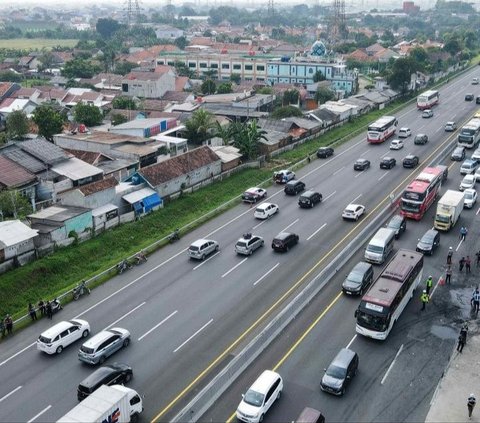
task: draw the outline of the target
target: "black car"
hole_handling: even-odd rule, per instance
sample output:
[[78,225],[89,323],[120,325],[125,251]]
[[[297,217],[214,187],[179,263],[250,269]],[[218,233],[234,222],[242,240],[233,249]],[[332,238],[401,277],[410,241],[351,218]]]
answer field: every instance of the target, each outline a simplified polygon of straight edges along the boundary
[[435,249],[439,246],[440,242],[440,233],[434,229],[429,229],[423,236],[419,241],[416,248],[416,251],[421,252],[425,254],[432,255]]
[[288,182],[287,182],[284,189],[285,194],[290,195],[296,195],[301,192],[305,190],[305,183],[301,181],[297,180],[293,180]]
[[428,136],[425,134],[417,134],[414,139],[414,144],[417,145],[423,145],[427,143],[428,141]]
[[362,295],[367,289],[373,281],[374,272],[373,271],[373,267],[370,263],[362,262],[358,262],[354,267],[347,276],[342,285],[342,290],[345,294],[352,295]]
[[356,170],[362,171],[369,168],[371,163],[370,162],[370,161],[366,159],[360,158],[355,161],[353,168]]
[[381,160],[380,164],[380,168],[383,169],[389,169],[393,168],[396,164],[396,159],[395,159],[391,157],[385,157]]
[[321,202],[323,198],[322,194],[318,193],[319,192],[309,190],[302,194],[299,199],[298,203],[301,208],[312,208],[317,204]]
[[474,99],[474,94],[472,93],[468,93],[470,94],[466,94],[465,97],[465,101],[473,101]]
[[359,358],[355,352],[346,348],[342,348],[326,370],[325,368],[325,373],[321,380],[320,387],[322,391],[337,395],[344,395],[347,387],[357,373]]
[[395,233],[395,237],[397,240],[404,231],[405,233],[406,227],[406,219],[404,216],[400,215],[396,215],[391,218],[391,219],[387,225],[387,228],[392,229]]
[[463,147],[456,147],[452,153],[451,156],[451,160],[456,161],[463,161],[465,158],[465,148]]
[[334,149],[330,147],[320,147],[317,151],[316,155],[317,155],[318,158],[327,158],[333,155],[334,153]]
[[476,99],[476,104],[480,104],[480,96],[477,96]]
[[419,157],[415,155],[411,154],[409,154],[404,158],[402,163],[404,168],[415,168],[419,163]]
[[299,241],[299,236],[293,233],[281,232],[273,239],[272,244],[272,250],[282,252],[287,252],[290,248],[296,245]]
[[91,394],[102,385],[109,385],[124,384],[129,382],[133,376],[133,372],[131,367],[125,364],[117,363],[113,363],[113,364],[100,367],[79,384],[77,390],[77,397],[80,402]]

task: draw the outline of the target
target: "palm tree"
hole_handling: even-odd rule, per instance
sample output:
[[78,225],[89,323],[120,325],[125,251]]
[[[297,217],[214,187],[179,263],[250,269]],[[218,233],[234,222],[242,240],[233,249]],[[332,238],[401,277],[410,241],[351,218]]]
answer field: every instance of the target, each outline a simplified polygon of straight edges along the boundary
[[192,115],[190,119],[186,121],[185,125],[186,129],[186,136],[189,142],[200,145],[205,141],[211,137],[211,133],[215,126],[215,122],[213,114],[203,109],[197,109]]
[[241,154],[247,159],[253,159],[257,157],[258,149],[258,144],[261,139],[267,140],[266,136],[266,131],[258,127],[256,119],[244,124],[242,124],[237,132],[233,135],[234,141],[234,146],[239,148]]

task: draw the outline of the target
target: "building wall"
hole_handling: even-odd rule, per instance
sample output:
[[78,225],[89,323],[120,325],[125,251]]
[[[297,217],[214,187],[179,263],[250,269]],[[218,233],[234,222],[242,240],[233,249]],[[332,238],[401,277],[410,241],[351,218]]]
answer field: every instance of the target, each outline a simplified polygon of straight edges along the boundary
[[168,72],[163,74],[161,78],[153,80],[141,80],[135,79],[122,81],[122,93],[128,96],[134,96],[142,98],[160,98],[168,91],[175,91],[175,78],[174,73]]
[[72,230],[79,234],[92,227],[93,224],[91,211],[87,212],[73,218],[69,219],[65,222],[66,233],[69,234]]
[[66,205],[82,207],[94,209],[103,206],[112,202],[115,198],[115,186],[95,193],[87,196],[85,196],[78,190],[72,190],[65,193],[59,195],[61,204]]
[[34,238],[31,238],[31,239],[21,242],[12,246],[10,246],[6,247],[3,251],[3,261],[7,260],[34,250],[35,249],[34,242]]

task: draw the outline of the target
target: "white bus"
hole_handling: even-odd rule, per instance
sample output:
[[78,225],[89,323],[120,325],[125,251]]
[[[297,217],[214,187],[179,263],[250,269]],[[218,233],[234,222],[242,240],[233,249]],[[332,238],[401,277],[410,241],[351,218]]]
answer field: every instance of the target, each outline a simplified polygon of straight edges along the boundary
[[364,336],[380,340],[385,340],[415,291],[422,278],[423,270],[423,254],[405,249],[400,249],[363,297],[355,313],[356,321],[356,332]]
[[430,108],[439,102],[439,92],[436,90],[429,90],[424,92],[417,97],[417,108],[420,110],[428,109]]
[[463,126],[458,134],[458,145],[467,148],[475,148],[478,144],[480,140],[480,118],[473,118]]
[[370,143],[381,143],[390,137],[395,133],[398,123],[396,117],[392,116],[383,116],[376,121],[369,125],[367,129],[367,141]]

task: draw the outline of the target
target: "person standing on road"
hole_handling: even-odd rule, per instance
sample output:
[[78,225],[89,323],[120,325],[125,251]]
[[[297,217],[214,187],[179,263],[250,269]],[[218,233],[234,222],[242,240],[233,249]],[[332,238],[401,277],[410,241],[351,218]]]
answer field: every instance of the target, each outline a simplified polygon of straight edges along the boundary
[[448,265],[446,271],[446,276],[445,280],[446,284],[450,284],[451,283],[452,269],[451,265]]
[[424,311],[426,308],[426,304],[428,303],[429,299],[429,295],[428,295],[426,290],[423,290],[423,292],[420,298],[422,303],[422,306],[421,311]]
[[476,316],[477,316],[479,311],[480,305],[480,292],[478,286],[477,286],[472,295],[471,303],[472,305],[472,311],[475,312]]
[[480,267],[480,250],[475,254],[476,256],[476,267]]
[[469,256],[467,255],[466,259],[465,260],[466,274],[470,274],[471,272],[471,260]]
[[457,351],[461,353],[462,353],[464,347],[466,343],[468,328],[467,324],[464,324],[461,329],[458,340]]
[[451,265],[452,264],[453,250],[453,249],[450,245],[449,250],[447,257],[447,265]]
[[38,308],[42,316],[45,316],[46,314],[46,309],[45,304],[43,300],[40,300],[38,303]]
[[431,274],[426,280],[426,292],[428,296],[429,294],[433,284],[433,278]]
[[467,400],[468,417],[469,417],[470,421],[476,404],[476,399],[473,393],[472,392]]
[[28,312],[32,320],[32,321],[37,320],[37,317],[35,307],[31,304],[33,303],[29,303],[28,308]]
[[1,338],[4,338],[6,334],[6,330],[5,323],[3,319],[0,319],[0,330]]
[[465,259],[463,256],[459,261],[459,271],[462,272],[463,270],[463,268],[465,264]]
[[47,318],[52,319],[53,315],[52,306],[49,300],[47,300],[46,305],[46,312]]
[[460,230],[460,239],[463,241],[465,241],[466,236],[468,232],[467,228],[464,226],[462,226]]
[[8,313],[5,318],[5,325],[7,332],[8,335],[12,334],[13,330],[13,321],[10,315]]

